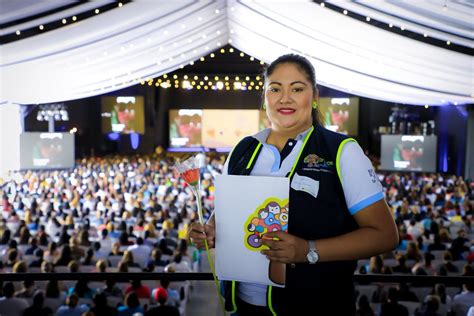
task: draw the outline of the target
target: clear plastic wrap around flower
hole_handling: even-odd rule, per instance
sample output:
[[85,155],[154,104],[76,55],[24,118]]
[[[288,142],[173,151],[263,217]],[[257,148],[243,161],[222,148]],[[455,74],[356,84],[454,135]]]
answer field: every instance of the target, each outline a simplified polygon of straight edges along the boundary
[[175,165],[175,168],[183,179],[190,185],[195,187],[199,186],[200,177],[199,168],[200,166],[195,156],[189,158],[183,162]]
[[201,196],[199,188],[200,188],[200,167],[197,159],[193,156],[181,163],[176,164],[175,168],[180,175],[191,187],[196,197],[199,220],[201,224],[204,224],[202,209]]

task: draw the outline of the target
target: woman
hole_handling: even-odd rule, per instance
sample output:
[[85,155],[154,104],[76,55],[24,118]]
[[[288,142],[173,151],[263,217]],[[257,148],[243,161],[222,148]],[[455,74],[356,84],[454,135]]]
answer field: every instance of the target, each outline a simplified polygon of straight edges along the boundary
[[140,304],[139,298],[138,297],[135,292],[129,292],[125,297],[125,306],[122,306],[118,307],[118,315],[121,316],[131,316],[137,313],[144,315],[144,309]]
[[[283,55],[276,60],[265,70],[265,99],[264,108],[271,123],[271,127],[241,141],[236,147],[226,163],[224,173],[235,175],[270,176],[290,176],[290,184],[294,174],[307,177],[315,185],[319,181],[319,193],[312,195],[290,187],[289,233],[277,232],[266,233],[264,243],[270,249],[261,251],[271,262],[286,263],[286,288],[274,288],[248,283],[228,283],[224,285],[227,309],[242,315],[269,315],[275,312],[279,315],[293,315],[297,309],[313,315],[355,315],[354,285],[352,280],[357,258],[366,258],[392,250],[398,243],[397,229],[383,196],[383,190],[368,159],[358,145],[343,135],[328,131],[318,124],[317,102],[318,98],[314,69],[308,60],[298,55]],[[195,223],[190,226],[189,237],[200,249],[204,249],[204,238],[212,248],[215,244],[215,222],[212,216],[205,226]],[[317,156],[317,162],[311,166],[303,161],[311,155]],[[322,158],[325,163],[319,163]]]

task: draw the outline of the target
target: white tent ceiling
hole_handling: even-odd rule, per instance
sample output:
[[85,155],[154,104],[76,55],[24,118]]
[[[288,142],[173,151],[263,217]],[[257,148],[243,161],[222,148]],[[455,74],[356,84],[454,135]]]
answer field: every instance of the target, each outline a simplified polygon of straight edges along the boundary
[[[311,2],[255,1],[162,1],[140,0],[42,34],[5,44],[0,47],[0,104],[6,102],[23,104],[57,102],[97,95],[131,86],[143,79],[152,78],[185,66],[216,49],[229,43],[244,52],[268,63],[280,55],[289,52],[302,54],[309,58],[316,68],[318,82],[326,86],[354,94],[382,100],[410,104],[423,104],[438,105],[452,103],[474,103],[474,60],[472,56],[435,46],[387,31]],[[441,10],[445,1],[427,0],[425,6],[415,8],[414,1],[395,4],[382,1],[336,2],[340,6],[361,14],[369,14],[383,22],[399,25],[402,18],[405,28],[469,47],[473,46],[472,6],[461,1],[449,2],[449,10]],[[22,0],[24,8],[11,6],[10,12],[0,14],[0,23],[8,22],[38,1]],[[67,18],[90,7],[90,2],[70,9],[61,17],[55,12],[55,19]],[[50,15],[26,22],[26,28],[52,20]],[[427,10],[432,10],[434,18],[430,19]],[[111,1],[98,1],[99,6]],[[2,7],[8,2],[0,0]],[[439,14],[445,18],[437,20]]]

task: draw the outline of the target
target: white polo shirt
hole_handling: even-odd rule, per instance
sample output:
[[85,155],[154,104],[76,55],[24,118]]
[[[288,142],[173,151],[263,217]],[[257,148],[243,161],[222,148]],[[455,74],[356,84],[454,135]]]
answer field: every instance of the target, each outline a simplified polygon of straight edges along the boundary
[[[361,147],[355,142],[349,142],[344,145],[341,153],[340,162],[340,171],[342,179],[342,186],[346,202],[350,213],[353,215],[370,205],[384,198],[383,189],[375,173],[372,165],[370,161],[365,155]],[[297,158],[303,144],[304,139],[310,129],[298,134],[295,139],[290,139],[283,150],[284,156],[281,162],[281,154],[275,146],[265,143],[268,137],[271,129],[267,128],[252,136],[262,144],[262,148],[250,175],[255,176],[267,176],[284,177],[290,172],[294,162]],[[239,298],[250,304],[261,306],[266,306],[266,286],[257,284],[247,283],[239,283],[237,294]],[[228,167],[229,159],[227,159],[223,169],[223,174],[228,174]]]

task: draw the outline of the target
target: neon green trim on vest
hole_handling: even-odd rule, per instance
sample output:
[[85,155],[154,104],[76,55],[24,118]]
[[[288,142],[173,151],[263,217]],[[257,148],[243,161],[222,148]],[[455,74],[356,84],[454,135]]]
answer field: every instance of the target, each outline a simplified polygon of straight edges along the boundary
[[272,285],[268,286],[267,295],[267,303],[270,310],[273,316],[277,316],[277,313],[274,311],[272,301]]
[[235,291],[236,281],[231,281],[232,283],[231,295],[232,299],[232,307],[233,309],[228,313],[236,313],[237,311],[237,306],[235,298],[236,298]]
[[357,142],[355,139],[351,138],[347,138],[341,142],[338,148],[337,154],[336,157],[336,167],[337,173],[341,183],[342,185],[342,177],[340,171],[340,158],[342,151],[343,148],[345,144],[351,141]]
[[246,169],[249,169],[251,167],[252,163],[256,156],[258,151],[262,145],[263,144],[259,142],[259,143],[253,153],[250,160],[249,161],[246,167]]
[[295,170],[301,155],[304,149],[307,142],[311,135],[314,130],[314,126],[312,126],[310,130],[306,136],[303,142],[302,148],[301,149],[293,165],[289,175],[289,178],[291,178]]

